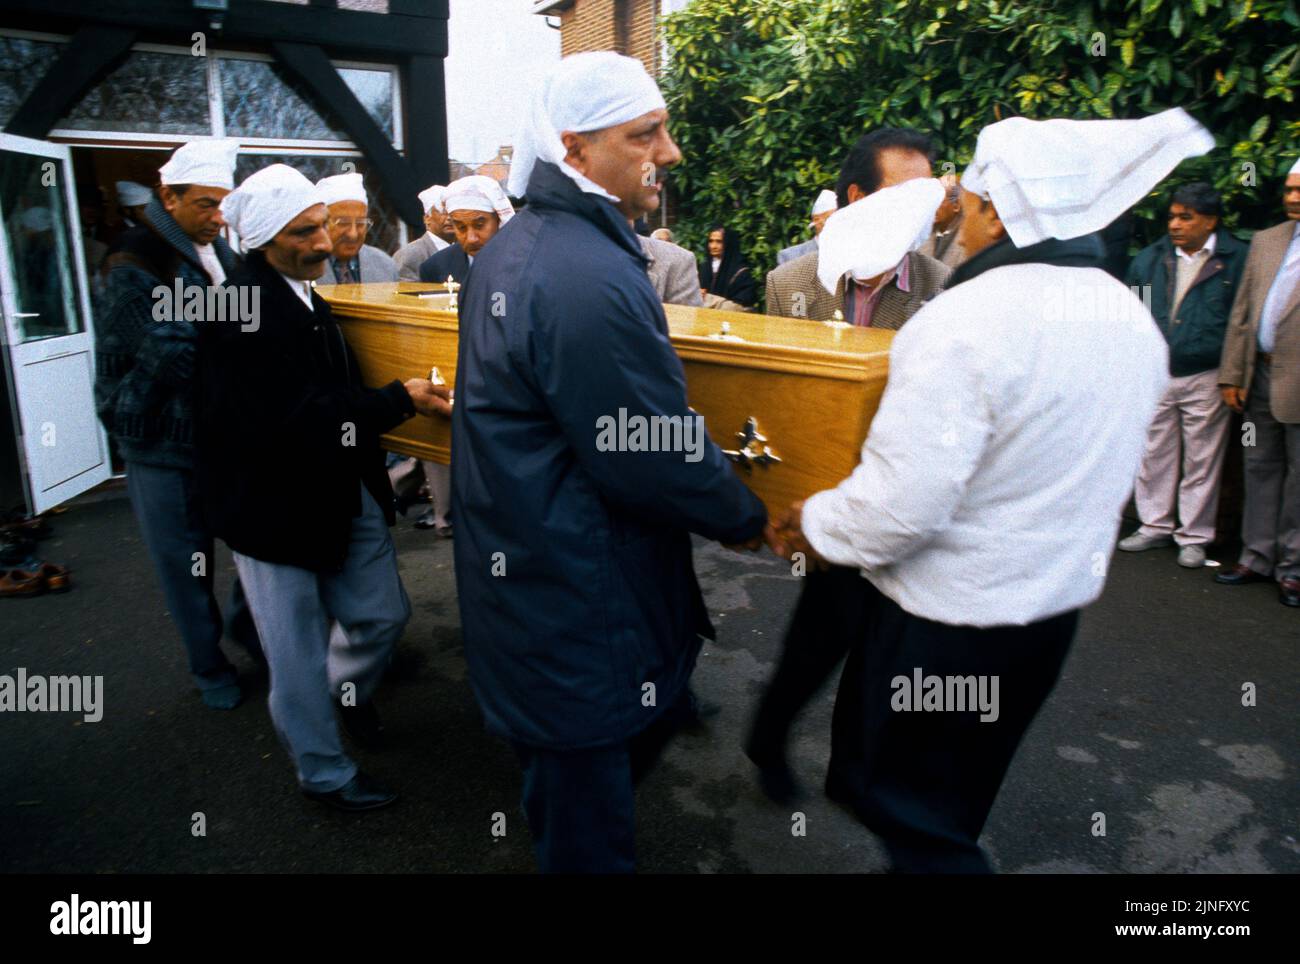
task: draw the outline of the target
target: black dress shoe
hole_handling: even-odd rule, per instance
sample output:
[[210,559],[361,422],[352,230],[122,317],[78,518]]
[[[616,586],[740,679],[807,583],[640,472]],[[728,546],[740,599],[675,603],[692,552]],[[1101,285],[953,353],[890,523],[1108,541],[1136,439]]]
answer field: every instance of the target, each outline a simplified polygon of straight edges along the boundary
[[1279,585],[1279,597],[1282,604],[1291,607],[1300,607],[1300,578],[1284,578]]
[[766,750],[751,739],[744,749],[745,754],[758,769],[759,786],[764,795],[772,802],[780,806],[790,806],[802,800],[805,795],[803,789],[794,775],[783,752]]
[[384,728],[372,700],[352,706],[348,706],[336,701],[340,721],[346,733],[363,748],[376,749],[383,745]]
[[1235,586],[1255,582],[1264,582],[1273,581],[1267,576],[1261,575],[1245,565],[1239,564],[1215,575],[1214,579],[1216,583]]
[[397,795],[359,770],[350,781],[341,788],[328,792],[302,791],[307,798],[347,812],[358,812],[379,809],[390,805],[398,799]]

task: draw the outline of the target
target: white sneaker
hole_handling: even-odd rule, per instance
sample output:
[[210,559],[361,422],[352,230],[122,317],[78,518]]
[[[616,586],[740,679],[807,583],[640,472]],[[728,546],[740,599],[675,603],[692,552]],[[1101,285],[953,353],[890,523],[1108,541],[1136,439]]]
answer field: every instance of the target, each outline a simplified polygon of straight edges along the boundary
[[1187,568],[1199,568],[1205,565],[1207,557],[1204,547],[1200,545],[1185,545],[1180,549],[1177,561],[1180,566]]
[[1173,543],[1172,535],[1150,535],[1138,530],[1118,543],[1117,549],[1127,552],[1137,552],[1168,545]]

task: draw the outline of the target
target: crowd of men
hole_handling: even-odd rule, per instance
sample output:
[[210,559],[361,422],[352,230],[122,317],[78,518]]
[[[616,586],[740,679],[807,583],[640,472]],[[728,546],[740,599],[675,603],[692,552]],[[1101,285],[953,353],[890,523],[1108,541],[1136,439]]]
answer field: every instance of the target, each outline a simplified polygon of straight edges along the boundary
[[[889,127],[864,134],[811,210],[813,234],[766,276],[767,311],[807,321],[895,329],[888,386],[851,477],[770,516],[712,442],[690,461],[673,452],[610,451],[595,440],[609,412],[689,418],[683,370],[669,340],[662,304],[727,301],[746,281],[720,228],[703,265],[670,241],[639,235],[633,226],[660,207],[663,173],[681,160],[661,93],[639,62],[609,52],[565,57],[534,92],[507,186],[477,175],[422,192],[427,233],[390,256],[365,242],[372,220],[359,173],[311,180],[280,163],[233,184],[235,143],[208,139],[178,148],[111,264],[98,316],[97,406],[123,457],[133,506],[205,704],[233,708],[243,693],[219,642],[227,634],[270,670],[269,713],[308,798],[352,812],[390,805],[397,794],[358,767],[341,742],[339,724],[363,747],[383,739],[373,696],[411,613],[390,536],[395,504],[379,437],[408,418],[451,418],[454,447],[451,469],[428,466],[440,530],[453,522],[457,590],[470,682],[490,730],[512,743],[524,772],[523,803],[543,871],[634,870],[634,789],[678,727],[697,713],[688,682],[703,640],[714,635],[693,569],[691,535],[813,562],[745,748],[773,800],[799,798],[784,746],[794,716],[842,659],[826,792],[882,837],[900,871],[988,872],[978,837],[1020,739],[1057,680],[1084,607],[1101,595],[1122,509],[1135,488],[1142,527],[1118,545],[1129,551],[1177,541],[1183,566],[1204,563],[1232,408],[1249,418],[1243,557],[1219,581],[1277,580],[1284,604],[1300,603],[1300,161],[1285,180],[1285,222],[1258,233],[1248,247],[1218,226],[1222,202],[1206,184],[1180,186],[1169,206],[1169,235],[1134,259],[1127,282],[1151,290],[1150,308],[1105,270],[1104,231],[1188,157],[1208,153],[1214,139],[1182,110],[1110,123],[1011,119],[985,127],[963,178],[934,179],[932,144],[922,132]],[[460,283],[460,340],[456,390],[419,378],[370,387],[315,284],[401,281]],[[971,712],[900,713],[889,681],[916,671],[1002,680],[996,721]],[[262,292],[258,326],[158,318],[152,291],[179,278],[186,284],[241,286]],[[232,549],[238,577],[223,617],[205,559],[218,538]],[[283,478],[306,474],[305,504],[282,510]]]

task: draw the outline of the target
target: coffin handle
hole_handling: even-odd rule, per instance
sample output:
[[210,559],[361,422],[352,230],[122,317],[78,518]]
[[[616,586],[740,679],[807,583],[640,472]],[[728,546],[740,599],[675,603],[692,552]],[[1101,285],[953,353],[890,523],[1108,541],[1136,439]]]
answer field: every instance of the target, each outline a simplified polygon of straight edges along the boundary
[[750,415],[744,424],[743,430],[735,434],[742,444],[736,450],[723,450],[723,454],[732,462],[742,466],[747,474],[752,473],[754,465],[766,466],[781,463],[782,459],[775,454],[767,444],[768,439],[759,432],[756,419]]

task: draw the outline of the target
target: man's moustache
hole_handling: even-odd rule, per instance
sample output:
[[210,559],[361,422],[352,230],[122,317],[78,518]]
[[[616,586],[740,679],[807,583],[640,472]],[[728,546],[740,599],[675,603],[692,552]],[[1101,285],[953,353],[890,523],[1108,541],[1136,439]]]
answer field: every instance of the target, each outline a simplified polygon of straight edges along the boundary
[[303,259],[305,264],[314,264],[319,263],[325,260],[329,257],[329,253],[320,253],[307,256]]

